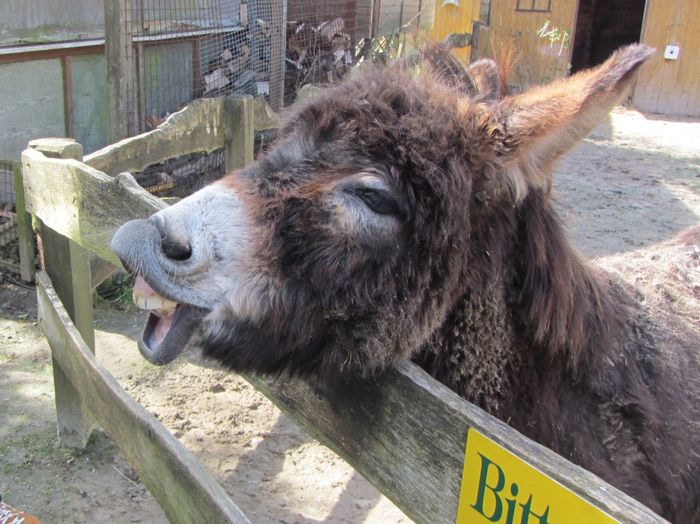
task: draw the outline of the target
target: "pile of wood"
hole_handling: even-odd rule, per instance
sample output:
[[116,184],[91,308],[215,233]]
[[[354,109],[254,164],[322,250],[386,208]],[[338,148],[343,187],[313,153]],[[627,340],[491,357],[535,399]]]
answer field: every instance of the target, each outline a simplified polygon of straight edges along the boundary
[[224,91],[244,92],[248,94],[257,94],[257,74],[251,70],[250,60],[251,50],[246,43],[234,49],[225,48],[218,58],[218,62],[211,67],[209,73],[204,75],[203,94],[209,95],[223,94]]
[[341,78],[354,63],[353,45],[351,36],[344,31],[345,25],[343,18],[339,17],[332,20],[324,21],[319,24],[307,22],[288,22],[287,33],[286,69],[287,73],[285,89],[285,93],[296,92],[301,86],[311,83],[321,83],[332,82]]
[[14,242],[17,238],[17,227],[16,216],[14,212],[14,204],[10,203],[6,203],[0,207],[0,248]]

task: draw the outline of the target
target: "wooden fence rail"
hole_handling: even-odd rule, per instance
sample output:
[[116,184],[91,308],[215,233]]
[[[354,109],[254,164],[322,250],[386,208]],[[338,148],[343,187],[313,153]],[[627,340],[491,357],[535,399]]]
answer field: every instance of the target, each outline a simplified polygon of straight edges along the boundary
[[[300,379],[245,377],[306,430],[343,457],[416,522],[454,523],[457,517],[467,442],[480,435],[536,470],[592,508],[598,508],[599,522],[651,523],[664,521],[647,508],[593,475],[525,437],[447,389],[413,364],[404,363],[376,382],[345,385],[314,384]],[[108,247],[113,231],[126,220],[145,217],[163,208],[164,204],[137,186],[129,175],[108,176],[124,169],[143,169],[144,164],[167,160],[161,156],[227,147],[228,168],[246,166],[252,158],[252,100],[241,99],[233,103],[214,101],[192,106],[169,124],[190,129],[184,135],[167,127],[111,146],[87,158],[85,162],[47,156],[47,145],[31,147],[23,153],[23,171],[27,208],[52,230],[110,262],[117,262]],[[245,517],[180,444],[162,426],[129,398],[107,372],[99,368],[77,333],[45,274],[38,276],[41,321],[53,349],[54,361],[75,388],[75,394],[123,451],[173,522],[245,522]],[[486,488],[493,500],[497,495],[493,480]]]
[[51,346],[54,363],[60,366],[95,419],[108,435],[115,441],[149,490],[158,501],[171,522],[227,522],[244,523],[249,521],[215,481],[177,439],[170,434],[153,416],[127,394],[110,374],[97,364],[94,356],[73,324],[45,272],[39,272],[36,279],[41,326]]

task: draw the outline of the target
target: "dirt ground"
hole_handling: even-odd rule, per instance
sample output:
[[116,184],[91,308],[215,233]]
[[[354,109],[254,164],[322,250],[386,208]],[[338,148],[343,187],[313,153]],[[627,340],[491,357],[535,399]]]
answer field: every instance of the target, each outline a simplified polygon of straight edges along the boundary
[[[119,309],[102,300],[96,306],[97,358],[118,380],[126,390],[162,421],[202,462],[254,522],[310,523],[411,522],[338,457],[309,437],[243,380],[233,374],[200,366],[192,356],[164,368],[153,367],[140,358],[133,340],[141,326],[141,315],[131,307]],[[58,448],[56,440],[50,352],[37,327],[33,291],[5,281],[0,286],[0,491],[5,501],[41,517],[45,523],[71,522],[152,523],[168,522],[109,437],[97,432],[86,451]],[[700,121],[683,119],[669,120],[620,108],[558,166],[554,184],[559,207],[568,224],[574,244],[590,258],[649,247],[700,220]]]

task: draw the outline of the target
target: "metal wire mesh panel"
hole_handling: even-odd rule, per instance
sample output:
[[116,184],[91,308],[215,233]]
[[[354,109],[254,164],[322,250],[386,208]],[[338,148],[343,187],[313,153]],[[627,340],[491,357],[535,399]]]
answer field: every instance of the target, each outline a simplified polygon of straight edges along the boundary
[[15,164],[11,162],[0,160],[0,271],[7,270],[15,272],[19,272],[19,249],[17,231],[17,224],[15,210],[15,200],[13,178],[13,169]]
[[405,47],[407,37],[410,33],[432,26],[435,0],[353,0],[349,1],[335,0],[288,0],[288,7],[285,91],[285,103],[291,103],[299,89],[307,83],[319,84],[333,82],[343,77],[352,67],[365,60],[387,62],[399,55]]
[[208,153],[195,153],[170,159],[163,163],[150,166],[141,173],[134,173],[134,177],[141,186],[151,193],[159,197],[186,197],[224,175],[225,169],[225,160],[224,149]]
[[264,96],[268,100],[275,97],[276,89],[281,93],[283,58],[283,43],[284,15],[282,2],[270,0],[125,0],[124,5],[124,33],[133,46],[133,53],[129,58],[133,63],[135,111],[138,131],[154,129],[171,113],[178,110],[195,98],[236,93]]
[[124,8],[122,30],[129,49],[123,54],[129,65],[121,70],[124,76],[133,76],[133,94],[129,96],[128,109],[130,126],[135,132],[153,129],[169,115],[194,98],[239,93],[265,97],[275,110],[280,110],[284,102],[292,102],[299,88],[308,83],[327,83],[340,79],[357,63],[366,59],[390,59],[404,48],[407,34],[432,25],[435,0],[341,0],[120,0]]
[[[154,129],[173,113],[195,98],[239,93],[265,98],[274,109],[281,109],[283,87],[285,105],[293,102],[299,89],[305,84],[335,82],[363,60],[388,61],[401,53],[408,33],[431,24],[435,0],[402,0],[385,2],[381,10],[378,0],[122,0],[119,31],[128,50],[123,56],[128,66],[120,71],[133,79],[128,110],[137,122],[134,132]],[[136,176],[140,183],[158,196],[185,196],[223,173],[223,157],[219,155],[190,155],[152,167]],[[256,135],[256,150],[264,149],[274,137],[273,133]]]
[[289,0],[288,7],[285,95],[285,103],[291,102],[300,86],[311,83],[315,84],[332,82],[341,78],[357,61],[357,45],[372,35],[372,2],[365,1],[317,0]]

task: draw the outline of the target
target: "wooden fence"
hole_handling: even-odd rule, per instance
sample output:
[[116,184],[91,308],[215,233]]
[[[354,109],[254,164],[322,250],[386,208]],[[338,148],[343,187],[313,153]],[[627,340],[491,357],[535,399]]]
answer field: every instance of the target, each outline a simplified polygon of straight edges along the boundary
[[[112,234],[125,221],[149,216],[167,205],[138,187],[127,171],[140,171],[148,165],[187,153],[225,148],[228,170],[252,163],[254,124],[252,99],[201,99],[174,115],[157,130],[124,140],[82,159],[81,145],[67,139],[46,139],[32,142],[21,158],[27,209],[41,221],[47,271],[37,276],[40,323],[52,347],[60,440],[66,445],[83,446],[96,423],[116,442],[172,522],[248,522],[246,517],[195,459],[153,416],[129,397],[110,374],[95,362],[88,250],[111,264],[119,264],[109,247]],[[283,378],[274,380],[253,376],[245,377],[310,434],[337,452],[416,522],[455,523],[459,512],[460,522],[499,521],[521,522],[513,511],[534,511],[533,500],[541,501],[557,490],[565,495],[557,498],[586,506],[599,522],[649,523],[662,521],[657,515],[597,477],[525,437],[447,389],[414,365],[406,362],[376,382],[323,387],[323,393],[303,380]],[[464,480],[480,475],[478,466],[465,459],[465,452],[483,440],[518,467],[495,466],[496,480],[480,479],[480,506]],[[543,477],[550,487],[527,498],[524,486],[517,506],[510,479],[518,469]],[[500,490],[507,475],[509,492]],[[574,510],[570,522],[582,521]]]

